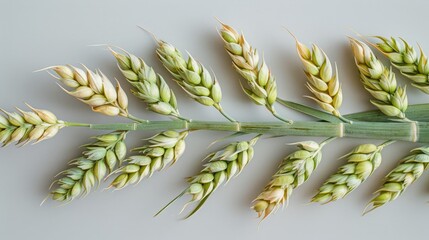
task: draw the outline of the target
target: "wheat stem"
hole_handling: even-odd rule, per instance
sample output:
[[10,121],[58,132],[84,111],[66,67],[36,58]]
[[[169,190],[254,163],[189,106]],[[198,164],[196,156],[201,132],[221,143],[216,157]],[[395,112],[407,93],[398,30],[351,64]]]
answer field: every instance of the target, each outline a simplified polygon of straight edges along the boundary
[[188,121],[189,123],[190,119],[180,116],[176,116],[176,118],[177,118],[184,121]]
[[142,123],[147,122],[148,122],[148,120],[142,119],[141,119],[130,114],[128,114],[127,117],[128,119],[138,122]]
[[215,107],[225,118],[231,122],[236,122],[236,120],[229,116],[224,110],[220,104],[216,104],[214,105]]
[[429,122],[354,122],[353,124],[345,123],[336,123],[305,121],[297,121],[291,124],[279,122],[227,122],[205,121],[189,120],[191,121],[175,120],[170,121],[150,121],[139,123],[90,124],[82,123],[72,123],[66,122],[64,126],[79,127],[88,127],[92,129],[103,130],[187,130],[205,130],[239,132],[264,134],[278,136],[302,136],[325,137],[343,137],[373,139],[387,139],[422,143],[429,142]]
[[91,128],[91,124],[86,123],[70,122],[65,122],[65,126],[68,127],[87,127]]
[[288,120],[282,117],[275,112],[271,113],[273,114],[273,116],[283,122],[285,122],[289,124],[292,124],[293,122],[292,120]]

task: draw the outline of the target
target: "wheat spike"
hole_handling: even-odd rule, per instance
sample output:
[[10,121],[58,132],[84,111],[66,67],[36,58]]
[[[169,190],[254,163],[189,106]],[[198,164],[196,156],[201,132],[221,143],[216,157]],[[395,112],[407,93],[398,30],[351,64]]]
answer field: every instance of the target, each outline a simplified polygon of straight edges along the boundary
[[258,51],[247,42],[243,34],[239,34],[235,29],[228,25],[221,23],[222,27],[219,31],[224,44],[225,49],[232,59],[234,68],[247,82],[246,87],[242,86],[243,90],[250,99],[257,104],[265,106],[274,116],[283,121],[290,123],[292,123],[292,121],[284,119],[278,115],[273,105],[276,101],[277,97],[277,85],[274,77],[264,60],[260,63],[259,55]]
[[405,120],[409,120],[405,117],[405,112],[408,106],[408,101],[405,87],[397,86],[395,75],[392,71],[383,65],[376,57],[368,46],[364,43],[351,37],[350,42],[354,54],[355,62],[361,75],[361,79],[365,89],[376,99],[370,102],[381,110],[385,115]]
[[50,193],[53,200],[64,202],[69,202],[80,196],[84,196],[90,192],[93,188],[103,180],[106,175],[114,170],[122,161],[125,157],[126,153],[125,137],[127,132],[118,131],[107,134],[101,135],[94,137],[98,140],[90,144],[85,145],[86,150],[81,157],[74,159],[70,162],[71,168],[65,170],[58,174],[62,176],[62,177],[51,184],[57,187]]
[[385,180],[381,188],[375,192],[376,196],[369,203],[366,211],[364,212],[366,213],[382,206],[387,203],[392,201],[399,197],[410,185],[416,181],[429,166],[429,147],[425,146],[427,147],[422,147],[411,150],[411,154],[402,159],[402,160],[385,178]]

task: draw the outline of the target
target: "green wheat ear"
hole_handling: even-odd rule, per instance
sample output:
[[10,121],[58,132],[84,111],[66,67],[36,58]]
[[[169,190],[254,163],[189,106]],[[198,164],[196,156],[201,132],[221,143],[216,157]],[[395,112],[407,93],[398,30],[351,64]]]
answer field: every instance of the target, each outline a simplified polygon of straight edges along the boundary
[[375,99],[370,102],[377,107],[387,116],[394,117],[408,121],[405,115],[405,112],[408,106],[408,101],[405,87],[398,86],[395,75],[392,70],[383,65],[376,57],[368,46],[365,43],[350,37],[350,44],[354,55],[356,66],[358,67],[361,77],[362,82],[365,88]]
[[277,99],[277,84],[274,77],[271,72],[264,59],[260,63],[259,52],[247,42],[243,34],[239,34],[235,29],[230,26],[220,22],[222,28],[219,30],[220,36],[224,43],[225,49],[229,55],[231,57],[234,69],[246,80],[246,87],[240,83],[245,94],[256,104],[265,106],[275,117],[282,121],[292,123],[292,120],[287,120],[278,115],[274,107],[274,104]]
[[375,193],[376,196],[368,203],[367,207],[364,212],[365,214],[382,206],[389,202],[393,201],[397,198],[413,183],[418,179],[429,166],[429,147],[425,146],[427,147],[422,147],[411,150],[410,155],[404,157],[398,165],[386,176],[383,184]]
[[316,169],[322,158],[321,150],[325,145],[335,138],[330,138],[319,144],[313,141],[305,141],[296,143],[299,149],[286,157],[281,163],[277,171],[273,176],[270,182],[266,186],[263,191],[253,202],[252,209],[257,212],[258,216],[264,219],[279,209],[283,205],[287,206],[293,190],[297,188],[309,179],[309,178]]
[[187,216],[186,218],[190,217],[197,212],[216,189],[224,183],[226,183],[234,177],[238,176],[252,159],[254,154],[253,146],[255,145],[259,138],[257,135],[256,137],[248,141],[244,141],[234,142],[225,146],[225,147],[218,151],[210,154],[206,157],[207,161],[200,173],[194,176],[188,178],[189,186],[175,198],[158,212],[155,216],[158,215],[179,198],[185,195],[191,196],[191,200],[183,207],[182,212],[190,203],[196,203],[197,205]]
[[39,109],[34,108],[27,104],[27,105],[32,111],[27,112],[17,108],[18,112],[8,112],[2,109],[0,109],[5,115],[0,115],[0,141],[3,145],[3,147],[15,142],[22,145],[32,142],[35,144],[51,138],[55,136],[61,128],[65,127],[64,121],[58,120],[56,116],[51,112],[47,110]]
[[317,194],[312,198],[312,202],[327,203],[343,198],[359,186],[380,166],[382,159],[381,151],[386,146],[394,142],[392,141],[388,141],[380,145],[368,144],[363,144],[358,146],[345,156],[347,159],[347,164],[340,167],[336,173],[329,177],[323,185],[319,189]]
[[105,176],[111,172],[120,165],[127,152],[125,142],[124,142],[127,132],[119,131],[95,137],[98,141],[85,145],[85,150],[81,156],[70,161],[71,167],[57,174],[62,177],[56,180],[51,185],[56,187],[51,192],[51,196],[53,200],[64,202],[69,202],[80,196],[84,196],[90,192],[93,188],[103,180]]
[[427,57],[420,46],[419,47],[420,57],[417,53],[412,45],[411,45],[405,40],[401,38],[397,39],[392,37],[393,38],[387,38],[380,36],[375,36],[379,41],[373,45],[388,58],[393,66],[399,70],[406,77],[412,82],[411,85],[417,88],[423,92],[429,95],[429,63]]
[[177,101],[174,93],[170,88],[161,75],[155,73],[154,69],[146,64],[141,58],[127,52],[119,53],[110,48],[109,49],[117,61],[119,68],[126,79],[133,87],[131,91],[135,96],[147,104],[148,109],[159,114],[172,116],[181,119],[177,105]]
[[112,173],[119,175],[111,182],[110,187],[121,189],[131,184],[135,184],[141,181],[145,177],[150,177],[156,171],[160,171],[166,167],[175,163],[185,151],[185,139],[189,132],[187,131],[179,132],[170,130],[162,132],[148,139],[148,144],[141,146],[133,150],[139,153],[124,160],[125,164]]
[[159,40],[158,42],[157,54],[159,59],[167,70],[171,73],[175,81],[191,98],[203,105],[215,107],[227,120],[235,122],[235,120],[225,113],[221,105],[222,93],[220,85],[215,76],[212,76],[206,68],[199,62],[194,59],[190,54],[186,61],[181,52],[172,45],[164,41]]

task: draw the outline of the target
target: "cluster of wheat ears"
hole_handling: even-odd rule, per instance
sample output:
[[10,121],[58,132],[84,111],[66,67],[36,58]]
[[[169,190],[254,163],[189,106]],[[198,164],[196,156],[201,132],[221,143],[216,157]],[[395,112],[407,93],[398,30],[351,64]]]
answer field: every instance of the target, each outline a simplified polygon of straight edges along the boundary
[[[306,141],[295,143],[298,149],[284,158],[269,182],[252,203],[252,209],[263,219],[288,203],[293,190],[308,180],[322,159],[322,148],[337,138],[347,137],[380,139],[386,141],[379,145],[365,144],[357,146],[346,155],[346,163],[327,179],[314,196],[312,202],[326,203],[343,198],[365,181],[381,165],[383,148],[396,141],[429,142],[428,104],[408,105],[406,88],[398,85],[393,70],[378,60],[368,44],[388,58],[392,66],[398,69],[402,75],[411,81],[411,85],[429,95],[429,66],[428,59],[420,48],[420,55],[403,39],[377,37],[360,40],[349,38],[352,51],[362,84],[372,97],[371,102],[379,110],[343,115],[339,111],[343,98],[337,67],[332,65],[324,51],[316,45],[309,48],[294,37],[299,57],[303,64],[307,87],[312,94],[308,97],[314,100],[322,110],[278,98],[276,80],[267,64],[241,34],[228,25],[221,23],[219,35],[235,69],[243,79],[240,83],[245,94],[255,103],[266,107],[278,121],[268,122],[239,122],[230,117],[221,106],[222,94],[219,83],[211,72],[190,55],[186,58],[172,45],[156,38],[157,46],[156,53],[163,65],[171,74],[174,81],[192,98],[203,105],[214,107],[228,120],[219,122],[190,120],[180,114],[175,95],[162,76],[158,74],[140,58],[119,48],[108,47],[124,77],[132,88],[131,92],[145,103],[149,110],[171,118],[166,121],[152,121],[138,118],[129,113],[127,95],[119,83],[113,84],[100,70],[92,71],[84,66],[80,68],[70,65],[57,65],[45,69],[64,86],[64,91],[91,107],[93,111],[110,116],[119,116],[131,119],[129,123],[93,124],[61,121],[50,111],[29,107],[31,111],[6,112],[0,116],[0,141],[5,146],[11,143],[23,145],[30,142],[36,143],[53,137],[62,127],[80,127],[113,131],[94,137],[95,141],[84,146],[85,150],[82,155],[70,161],[70,167],[58,174],[58,179],[53,182],[49,196],[55,201],[68,202],[86,195],[102,181],[112,178],[109,188],[120,189],[138,183],[144,178],[175,163],[185,151],[185,139],[191,131],[200,130],[228,131],[233,133],[223,140],[245,135],[252,135],[248,140],[232,142],[207,156],[200,172],[187,179],[188,185],[176,198],[159,211],[157,215],[177,199],[189,194],[189,204],[196,204],[187,216],[191,216],[199,209],[218,187],[239,174],[253,158],[255,145],[262,135],[281,136],[303,136],[326,137],[323,142]],[[429,146],[421,146],[410,151],[386,177],[374,197],[368,204],[365,213],[377,208],[399,197],[408,186],[417,180],[429,165]],[[146,140],[143,146],[133,149],[132,154],[128,155],[125,139],[128,132],[136,130],[157,130],[162,131]],[[275,109],[276,104],[313,116],[317,121],[293,121],[280,116]]]

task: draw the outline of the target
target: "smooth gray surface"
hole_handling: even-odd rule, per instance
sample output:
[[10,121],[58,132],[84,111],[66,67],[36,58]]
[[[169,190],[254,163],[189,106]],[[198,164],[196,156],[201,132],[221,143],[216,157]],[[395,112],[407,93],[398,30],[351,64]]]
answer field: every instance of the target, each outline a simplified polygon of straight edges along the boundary
[[[305,78],[290,35],[281,28],[285,26],[292,31],[305,43],[315,42],[326,51],[332,61],[338,63],[345,99],[342,111],[346,113],[372,108],[368,102],[369,95],[362,90],[345,35],[355,35],[353,30],[366,34],[402,36],[414,44],[417,40],[425,49],[429,49],[429,32],[425,29],[428,1],[241,1],[221,0],[208,2],[200,1],[90,1],[86,0],[64,1],[10,1],[2,0],[0,8],[0,71],[1,75],[0,106],[11,111],[14,106],[23,107],[26,101],[37,107],[49,109],[65,120],[88,122],[106,122],[123,121],[94,114],[85,106],[62,92],[48,74],[32,71],[51,65],[84,63],[91,68],[99,68],[112,78],[123,79],[116,68],[114,60],[103,47],[87,47],[92,44],[108,43],[120,46],[142,57],[167,79],[171,78],[156,59],[154,53],[155,45],[149,35],[135,26],[143,26],[183,50],[188,50],[196,58],[215,71],[223,89],[225,109],[239,120],[275,120],[261,107],[253,106],[239,89],[238,76],[233,70],[216,31],[215,16],[243,31],[249,42],[260,50],[277,78],[280,96],[304,103],[314,104],[301,96],[308,93],[304,86]],[[255,159],[241,175],[217,191],[196,216],[183,222],[177,214],[186,199],[179,201],[158,218],[151,217],[155,212],[186,186],[184,177],[197,173],[201,167],[200,159],[207,153],[206,146],[222,133],[195,132],[189,137],[187,151],[176,165],[144,181],[140,185],[116,192],[98,190],[85,198],[63,207],[51,201],[39,207],[55,174],[66,168],[67,161],[79,155],[81,145],[97,132],[80,129],[64,129],[55,139],[33,146],[18,148],[11,146],[0,150],[0,239],[237,239],[313,239],[317,237],[324,239],[411,239],[426,235],[428,208],[428,175],[424,176],[396,201],[362,218],[362,210],[383,177],[414,144],[399,143],[384,149],[385,161],[369,180],[344,200],[323,206],[307,203],[322,182],[344,162],[336,159],[364,140],[339,140],[325,148],[323,162],[311,179],[294,193],[288,208],[275,214],[258,227],[258,219],[249,208],[251,200],[258,194],[275,170],[278,163],[293,147],[284,145],[304,138],[270,139],[261,141],[256,148]],[[215,110],[200,106],[187,98],[174,83],[170,84],[176,90],[182,114],[197,119],[223,119]],[[140,116],[154,119],[161,118],[145,111],[141,103],[133,99],[130,104],[131,111]],[[427,102],[427,96],[409,87],[409,98],[411,103]],[[141,138],[148,136],[152,133],[134,133],[128,139],[129,147],[138,146]],[[281,110],[282,114],[298,119],[304,118],[294,112]],[[405,83],[404,78],[397,76],[400,82]]]

